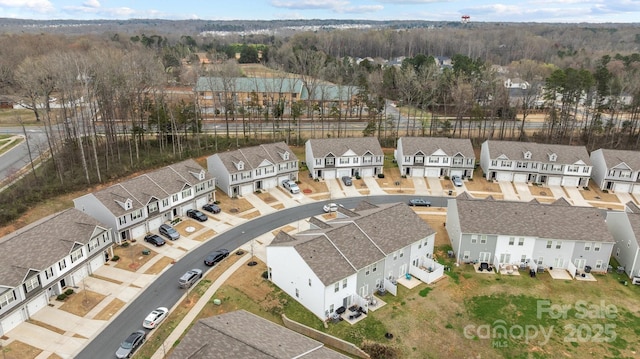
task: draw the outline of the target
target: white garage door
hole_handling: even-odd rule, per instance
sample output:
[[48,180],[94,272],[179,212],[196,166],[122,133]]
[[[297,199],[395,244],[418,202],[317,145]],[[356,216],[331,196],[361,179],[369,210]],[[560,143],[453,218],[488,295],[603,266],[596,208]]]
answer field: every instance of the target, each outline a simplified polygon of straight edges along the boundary
[[630,192],[631,185],[627,183],[616,183],[613,188],[615,192],[628,193]]
[[636,194],[640,194],[640,184],[636,184],[633,186],[632,193]]
[[579,184],[579,178],[573,177],[565,177],[563,181],[563,186],[572,187],[577,187]]
[[334,170],[322,170],[322,178],[327,179],[332,179],[336,178],[336,171]]
[[142,237],[147,233],[146,228],[144,224],[138,226],[133,228],[131,231],[132,238],[136,238],[135,239]]
[[68,285],[75,286],[79,286],[82,281],[82,279],[86,278],[88,274],[87,272],[87,268],[83,265],[82,267],[72,274],[71,277],[72,283],[68,283]]
[[208,201],[208,200],[207,196],[206,196],[196,199],[196,204],[197,208],[202,208]]
[[254,192],[253,188],[253,184],[245,184],[240,187],[240,195],[244,195],[253,193]]
[[190,203],[186,203],[181,207],[181,211],[182,215],[186,215],[186,211],[190,209],[196,209],[194,206],[193,202],[188,202]]
[[275,178],[268,178],[263,180],[263,188],[266,189],[271,189],[277,187],[277,183]]
[[338,178],[340,178],[344,176],[351,176],[351,169],[338,169],[337,172]]
[[4,335],[5,334],[16,327],[23,322],[22,311],[23,310],[17,310],[16,312],[10,315],[3,319],[0,323],[2,327],[0,331],[0,334]]
[[512,173],[508,172],[498,172],[496,176],[496,179],[499,181],[504,181],[508,182],[512,181]]
[[29,316],[32,316],[48,304],[46,291],[37,297],[32,300],[28,303],[27,304],[27,311]]
[[280,187],[285,180],[289,180],[290,179],[289,176],[281,176],[279,177],[278,177],[277,181],[277,185],[280,185]]
[[547,184],[550,185],[561,185],[562,183],[562,178],[560,177],[548,177],[548,181]]
[[456,175],[462,177],[464,175],[464,171],[460,169],[455,169],[457,170],[452,169],[450,173],[450,176],[454,176]]
[[92,274],[94,272],[104,264],[104,253],[101,253],[91,260],[89,264],[91,269]]
[[149,231],[151,231],[159,228],[162,223],[162,217],[159,216],[150,220],[149,220],[148,224],[149,228]]
[[519,183],[526,183],[527,179],[527,174],[515,174],[514,176],[514,180],[512,181]]
[[411,176],[414,177],[424,177],[425,171],[425,169],[423,168],[412,168],[411,172]]
[[434,178],[436,178],[440,176],[440,169],[438,168],[428,168],[427,170],[426,168],[426,173],[425,177]]
[[372,177],[374,172],[372,168],[364,168],[359,171],[361,171],[360,175],[363,177]]

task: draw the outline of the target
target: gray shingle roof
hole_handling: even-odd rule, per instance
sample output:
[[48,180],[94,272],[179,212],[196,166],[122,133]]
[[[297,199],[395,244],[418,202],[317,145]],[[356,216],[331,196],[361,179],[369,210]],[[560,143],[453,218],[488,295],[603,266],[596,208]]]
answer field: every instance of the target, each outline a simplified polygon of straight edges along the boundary
[[459,153],[468,158],[475,158],[475,154],[470,139],[460,139],[440,137],[402,137],[400,142],[402,146],[402,154],[409,156],[414,155],[419,152],[422,152],[426,157],[440,150],[444,151],[449,156],[453,156]]
[[632,213],[626,212],[627,216],[634,235],[636,240],[639,245],[640,243],[640,213]]
[[271,246],[292,246],[300,255],[322,282],[326,286],[354,274],[359,270],[381,260],[390,254],[436,232],[410,208],[404,202],[390,205],[372,208],[362,211],[358,217],[337,219],[327,222],[331,227],[305,231],[294,236],[295,240],[281,238],[272,242]]
[[262,78],[258,77],[254,78],[239,77],[226,79],[219,77],[200,77],[197,82],[196,87],[196,91],[205,91],[222,92],[226,91],[230,93],[241,92],[249,93],[253,92],[260,93],[294,93],[301,94],[303,86],[302,81],[296,78]]
[[[234,173],[247,171],[253,169],[258,168],[265,159],[274,164],[284,163],[298,160],[297,156],[294,154],[285,142],[279,142],[277,143],[265,144],[257,146],[249,147],[227,152],[221,152],[214,155],[219,157],[222,162],[229,173]],[[244,162],[244,170],[238,170],[235,164],[240,161]],[[284,160],[282,156],[284,152],[289,152],[289,160]]]
[[[521,160],[542,162],[543,163],[549,163],[549,154],[555,153],[558,159],[553,163],[564,164],[573,164],[581,161],[587,165],[591,165],[589,154],[584,146],[577,146],[550,144],[541,144],[530,142],[500,141],[488,140],[489,158],[494,160],[504,154],[508,159],[516,161]],[[525,159],[524,155],[527,151],[531,153],[531,159]]]
[[373,155],[378,156],[382,156],[383,152],[379,142],[376,137],[360,137],[358,138],[342,138],[320,139],[309,139],[314,158],[321,158],[326,156],[330,153],[337,157],[341,156],[345,153],[351,150],[359,156],[362,156],[369,151]]
[[0,285],[14,287],[21,284],[30,269],[41,271],[48,268],[70,254],[78,242],[83,245],[88,243],[97,227],[101,228],[106,231],[100,222],[86,214],[74,208],[70,208],[39,220],[0,239]]
[[624,163],[630,167],[634,171],[640,170],[640,152],[638,151],[617,150],[609,149],[601,149],[607,168],[612,168],[622,163]]
[[175,359],[189,358],[194,359],[227,359],[231,358],[286,359],[296,358],[307,359],[323,358],[330,359],[344,359],[349,358],[325,347],[322,343],[312,339],[243,310],[238,310],[199,320],[187,333],[173,351],[170,358]]
[[528,202],[493,201],[475,199],[466,199],[456,198],[455,203],[458,209],[460,224],[462,233],[483,234],[518,235],[552,239],[586,241],[615,242],[608,230],[605,221],[606,215],[602,209],[590,207],[580,207]]

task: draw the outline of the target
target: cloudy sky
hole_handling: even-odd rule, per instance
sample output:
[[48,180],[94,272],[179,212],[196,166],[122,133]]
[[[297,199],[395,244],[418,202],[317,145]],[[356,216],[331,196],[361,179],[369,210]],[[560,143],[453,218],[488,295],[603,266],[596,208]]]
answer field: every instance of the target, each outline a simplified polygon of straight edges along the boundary
[[225,20],[325,19],[413,20],[446,21],[458,21],[462,15],[469,15],[472,21],[489,22],[555,22],[570,23],[587,22],[596,23],[609,22],[640,23],[640,0],[451,0],[180,0],[176,1],[166,0],[0,0],[0,17],[31,19],[120,19],[143,18]]

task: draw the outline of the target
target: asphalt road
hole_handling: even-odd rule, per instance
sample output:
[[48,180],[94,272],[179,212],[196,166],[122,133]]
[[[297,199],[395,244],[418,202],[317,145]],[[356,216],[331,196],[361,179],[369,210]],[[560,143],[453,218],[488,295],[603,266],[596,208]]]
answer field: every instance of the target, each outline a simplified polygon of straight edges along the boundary
[[[285,209],[247,222],[217,236],[212,240],[205,242],[199,247],[189,253],[163,273],[142,292],[116,317],[82,349],[75,358],[81,359],[114,358],[119,345],[128,335],[137,330],[147,330],[142,327],[142,322],[150,311],[160,306],[172,308],[185,293],[185,289],[178,288],[178,278],[189,269],[200,268],[205,273],[211,268],[204,265],[203,260],[208,253],[218,249],[225,248],[232,251],[254,238],[295,221],[321,214],[323,205],[331,201],[327,200]],[[407,202],[414,195],[388,195],[384,196],[369,196],[346,198],[332,201],[343,205],[347,208],[353,208],[364,199],[375,204],[402,202]],[[446,206],[448,197],[426,197],[435,207]]]
[[[30,163],[26,140],[0,156],[0,181],[15,173],[22,168]],[[29,127],[27,130],[27,137],[29,141],[29,147],[31,148],[32,156],[34,160],[46,149],[46,136],[43,130],[39,128]],[[0,129],[0,133],[5,134],[24,135],[23,131],[21,127],[4,127]]]

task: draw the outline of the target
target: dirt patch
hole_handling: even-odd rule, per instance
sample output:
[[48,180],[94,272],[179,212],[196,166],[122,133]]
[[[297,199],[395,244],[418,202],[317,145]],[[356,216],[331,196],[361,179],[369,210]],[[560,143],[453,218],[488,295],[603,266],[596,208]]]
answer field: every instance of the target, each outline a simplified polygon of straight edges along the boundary
[[268,204],[273,203],[277,201],[270,193],[266,192],[261,192],[263,193],[258,193],[257,196],[259,198],[263,201]]
[[[191,235],[191,234],[200,230],[205,227],[203,225],[196,221],[189,218],[182,221],[173,227],[180,233],[181,236],[185,236],[187,237]],[[191,226],[194,230],[191,232],[187,232],[186,228],[187,228]]]
[[296,230],[296,227],[290,226],[292,225],[288,225],[284,227],[282,227],[271,232],[275,237],[280,231],[285,231],[283,232],[289,233],[292,231]]
[[117,298],[115,298],[92,319],[99,320],[108,320],[120,310],[125,304],[125,302]]
[[256,210],[249,212],[242,215],[241,216],[242,218],[249,219],[255,218],[259,216],[260,216],[261,213],[257,210]]
[[[143,245],[135,243],[126,247],[122,246],[118,246],[114,247],[114,254],[120,257],[118,261],[117,260],[116,268],[124,269],[131,271],[135,271],[139,268],[146,263],[157,254],[156,252]],[[142,254],[142,250],[148,250],[150,254],[146,255]]]
[[283,209],[286,207],[281,203],[277,203],[275,204],[270,206],[273,208],[278,210]]
[[212,238],[212,237],[216,235],[216,233],[215,231],[211,229],[208,229],[202,233],[198,234],[196,237],[192,238],[193,240],[201,242],[205,241]]
[[531,193],[534,197],[548,197],[553,198],[553,194],[549,188],[544,187],[540,186],[539,186],[532,185],[528,186]]
[[233,198],[229,198],[226,194],[222,193],[216,197],[220,203],[218,205],[224,212],[232,214],[237,214],[249,210],[253,208],[252,204],[246,199],[237,197]]
[[106,296],[102,294],[88,290],[83,290],[73,294],[67,298],[59,309],[64,310],[70,313],[83,317],[99,303],[103,300]]
[[365,195],[365,196],[370,194],[370,190],[368,189],[359,189],[358,191],[361,195]]
[[616,203],[620,203],[619,198],[613,193],[606,193],[599,189],[594,183],[590,182],[589,185],[589,190],[581,190],[580,192],[585,200],[589,201],[608,202]]
[[326,200],[330,199],[331,197],[329,193],[321,193],[323,194],[310,195],[309,197],[313,198],[314,199],[319,201]]
[[[63,358],[54,353],[53,353],[46,358],[48,359],[63,359]],[[82,337],[84,339],[88,339],[83,337]],[[75,335],[74,336],[75,338]]]
[[445,245],[450,245],[450,240],[448,234],[446,230],[446,211],[442,214],[419,214],[419,217],[429,224],[430,227],[436,231],[435,239],[435,243],[434,247],[439,247]]
[[474,175],[473,180],[469,180],[465,181],[465,186],[468,191],[473,192],[471,191],[484,192],[494,192],[501,193],[501,190],[499,184],[494,182],[488,181],[482,176],[481,170],[475,172]]
[[308,174],[303,176],[302,172],[299,176],[300,182],[299,187],[303,193],[309,194],[313,194],[328,193],[329,191],[327,186],[325,182],[321,180],[320,181],[316,181],[308,177]]
[[87,337],[80,335],[81,334],[74,333],[73,337],[76,338],[84,339],[88,339]]
[[500,194],[488,193],[474,193],[471,195],[475,198],[484,199],[490,197],[491,197],[496,200],[502,200],[504,199],[504,195]]
[[163,256],[163,257],[158,260],[150,267],[145,271],[145,274],[157,274],[163,271],[166,267],[170,265],[174,262],[173,258]]
[[123,282],[107,277],[100,276],[98,275],[92,274],[91,276],[94,278],[106,281],[117,284],[122,284]]
[[385,168],[384,170],[385,178],[374,178],[380,187],[388,193],[401,193],[406,191],[412,193],[414,190],[414,186],[412,178],[402,178],[399,171],[399,167],[394,167],[390,168]]
[[10,343],[2,348],[2,353],[3,359],[32,359],[38,356],[42,351],[42,350],[31,346],[17,340],[15,340]]
[[61,329],[46,323],[36,320],[31,319],[27,321],[30,323],[39,326],[56,333],[61,335],[65,333],[65,331]]

